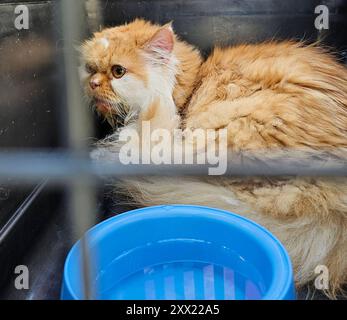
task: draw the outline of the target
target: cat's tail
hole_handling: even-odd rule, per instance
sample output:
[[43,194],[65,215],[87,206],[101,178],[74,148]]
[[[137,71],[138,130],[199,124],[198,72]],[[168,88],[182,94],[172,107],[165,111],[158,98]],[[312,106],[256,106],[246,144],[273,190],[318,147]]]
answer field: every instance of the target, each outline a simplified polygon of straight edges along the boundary
[[202,205],[226,209],[231,210],[236,208],[239,212],[241,202],[236,200],[231,191],[227,189],[218,183],[208,178],[186,177],[177,177],[171,176],[167,177],[150,176],[146,177],[137,177],[122,179],[115,185],[115,195],[121,196],[123,202],[128,200],[127,204],[137,206],[149,206],[169,204],[179,204]]

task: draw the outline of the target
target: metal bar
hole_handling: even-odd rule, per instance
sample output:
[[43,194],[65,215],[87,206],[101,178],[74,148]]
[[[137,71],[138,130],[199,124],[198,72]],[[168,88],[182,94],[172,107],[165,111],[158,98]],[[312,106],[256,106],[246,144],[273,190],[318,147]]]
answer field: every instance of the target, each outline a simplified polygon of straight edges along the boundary
[[[64,65],[65,69],[63,83],[65,85],[68,128],[68,142],[71,152],[78,152],[83,155],[87,156],[87,141],[89,137],[93,136],[90,115],[85,111],[77,68],[79,62],[76,47],[85,37],[86,24],[85,15],[85,0],[61,0],[60,5],[61,22],[64,41]],[[94,297],[93,287],[91,279],[91,267],[92,259],[87,235],[83,235],[85,231],[95,224],[96,205],[94,188],[87,175],[76,176],[69,186],[70,188],[70,206],[73,219],[75,236],[81,237],[82,256],[81,260],[83,280],[84,299],[88,300]]]
[[[84,154],[63,152],[59,153],[38,153],[23,152],[0,154],[0,180],[10,179],[14,181],[28,182],[39,181],[43,178],[51,179],[50,183],[63,183],[89,177],[93,182],[97,182],[97,178],[154,175],[166,176],[171,175],[207,175],[209,168],[215,166],[203,165],[125,165],[120,162],[116,153],[113,160],[105,160],[93,161]],[[225,175],[230,176],[280,176],[287,175],[310,176],[347,176],[347,158],[341,159],[329,154],[316,152],[301,155],[287,154],[279,157],[273,156],[269,150],[268,154],[241,153],[229,155]]]

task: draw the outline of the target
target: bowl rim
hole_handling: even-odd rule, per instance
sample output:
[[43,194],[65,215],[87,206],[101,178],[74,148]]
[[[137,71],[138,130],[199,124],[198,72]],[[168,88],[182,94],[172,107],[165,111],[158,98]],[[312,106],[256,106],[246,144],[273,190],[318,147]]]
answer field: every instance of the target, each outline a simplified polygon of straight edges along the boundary
[[[250,237],[256,238],[257,242],[262,245],[269,259],[274,271],[272,277],[271,282],[262,300],[283,300],[293,287],[293,274],[292,263],[286,250],[280,241],[268,230],[260,224],[233,212],[221,209],[206,206],[188,205],[163,205],[141,208],[128,211],[117,215],[103,221],[89,229],[85,234],[93,244],[101,235],[100,233],[104,234],[107,229],[119,228],[123,225],[130,223],[135,223],[144,219],[162,218],[172,216],[190,217],[198,215],[211,219],[217,219],[227,223],[232,223],[245,232]],[[73,255],[77,254],[80,247],[81,239],[73,245],[66,258],[64,266],[63,283],[64,290],[67,290],[74,300],[80,300],[71,284],[70,275],[69,271]]]

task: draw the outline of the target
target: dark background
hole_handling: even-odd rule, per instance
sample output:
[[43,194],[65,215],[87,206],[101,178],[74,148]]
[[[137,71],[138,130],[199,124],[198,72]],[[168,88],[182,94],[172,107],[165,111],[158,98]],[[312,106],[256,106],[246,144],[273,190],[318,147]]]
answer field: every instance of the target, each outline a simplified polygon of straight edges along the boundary
[[[320,39],[323,44],[333,47],[343,63],[347,58],[347,1],[343,0],[190,0],[150,0],[146,1],[128,0],[109,1],[105,0],[86,0],[87,33],[90,34],[104,26],[111,26],[130,21],[136,17],[143,17],[156,22],[164,23],[173,20],[176,33],[189,42],[196,45],[207,55],[214,44],[233,45],[245,42],[258,42],[270,39],[296,39],[311,42]],[[64,48],[61,29],[57,17],[57,1],[26,1],[6,0],[0,2],[0,152],[16,149],[47,149],[65,148],[67,144],[65,140],[65,128],[66,118],[60,102],[61,88],[58,58]],[[65,215],[66,210],[65,191],[60,188],[48,189],[44,184],[28,186],[15,186],[7,181],[0,181],[0,299],[59,299],[60,283],[64,259],[72,241],[69,235],[69,223]],[[27,291],[17,291],[13,289],[14,267],[20,264],[28,265],[31,272],[31,289]],[[14,8],[20,4],[27,4],[30,14],[30,29],[18,31],[14,27]],[[322,4],[328,5],[330,13],[330,29],[320,32],[314,28],[315,17],[314,8]],[[104,217],[123,211],[122,207],[110,209],[100,196],[99,210]],[[95,117],[96,139],[105,136],[110,130],[108,126]],[[304,298],[308,291],[302,291],[299,297]]]

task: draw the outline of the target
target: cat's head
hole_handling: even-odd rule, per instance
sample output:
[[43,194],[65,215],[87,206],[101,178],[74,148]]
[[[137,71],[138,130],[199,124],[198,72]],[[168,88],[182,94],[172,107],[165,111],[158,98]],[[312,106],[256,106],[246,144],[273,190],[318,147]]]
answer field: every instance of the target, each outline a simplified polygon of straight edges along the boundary
[[[80,74],[87,96],[90,97],[98,112],[109,118],[125,117],[130,113],[136,113],[151,99],[156,95],[177,96],[176,102],[180,104],[189,96],[190,82],[187,88],[180,88],[177,82],[182,83],[182,79],[178,81],[177,77],[196,76],[201,61],[199,53],[192,47],[177,39],[170,24],[160,26],[138,19],[131,23],[95,33],[93,38],[85,42],[81,49],[82,57],[82,64],[80,70]],[[190,61],[191,65],[187,64],[185,60]]]

